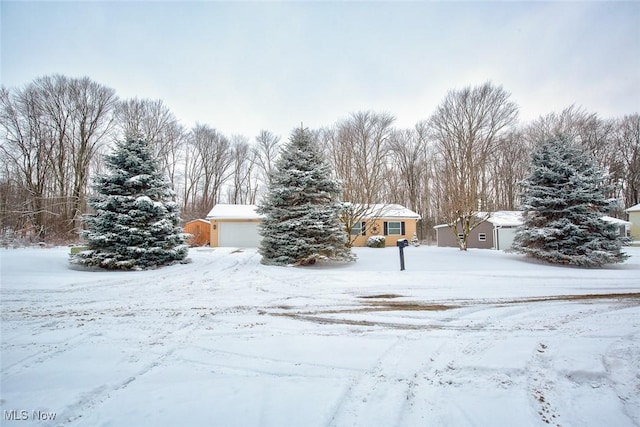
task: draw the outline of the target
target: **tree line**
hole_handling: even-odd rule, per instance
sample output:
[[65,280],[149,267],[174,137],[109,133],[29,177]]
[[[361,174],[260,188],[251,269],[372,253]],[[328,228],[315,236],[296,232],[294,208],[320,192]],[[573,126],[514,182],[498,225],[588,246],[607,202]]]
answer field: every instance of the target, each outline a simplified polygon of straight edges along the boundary
[[[26,235],[35,240],[76,240],[92,193],[92,178],[104,169],[103,159],[117,141],[123,141],[128,134],[144,136],[176,195],[183,220],[203,218],[215,203],[257,203],[268,187],[270,176],[286,137],[261,129],[257,136],[225,135],[209,124],[197,123],[191,128],[185,127],[162,100],[120,99],[114,90],[90,79],[55,75],[38,78],[22,87],[0,88],[0,208],[2,235]],[[471,230],[476,211],[515,210],[520,204],[518,182],[526,178],[531,150],[536,143],[553,134],[563,134],[577,142],[608,174],[609,196],[622,202],[610,215],[622,217],[624,208],[640,203],[640,115],[636,112],[623,117],[603,118],[574,105],[526,123],[518,121],[518,106],[504,88],[491,82],[450,91],[431,114],[407,130],[396,126],[394,116],[386,112],[356,111],[322,128],[310,130],[343,185],[343,200],[355,203],[399,203],[423,216],[418,230],[420,239],[430,239],[433,225],[459,221]]]

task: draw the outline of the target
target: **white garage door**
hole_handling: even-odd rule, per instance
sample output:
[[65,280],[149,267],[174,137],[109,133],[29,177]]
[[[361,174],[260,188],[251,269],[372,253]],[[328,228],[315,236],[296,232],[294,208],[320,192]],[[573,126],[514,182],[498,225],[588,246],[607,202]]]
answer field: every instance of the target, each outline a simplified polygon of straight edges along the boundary
[[498,228],[498,247],[497,249],[501,250],[505,250],[510,249],[514,239],[517,228],[513,227],[514,228]]
[[261,239],[261,237],[258,233],[258,222],[219,222],[219,229],[218,246],[223,247],[258,247]]

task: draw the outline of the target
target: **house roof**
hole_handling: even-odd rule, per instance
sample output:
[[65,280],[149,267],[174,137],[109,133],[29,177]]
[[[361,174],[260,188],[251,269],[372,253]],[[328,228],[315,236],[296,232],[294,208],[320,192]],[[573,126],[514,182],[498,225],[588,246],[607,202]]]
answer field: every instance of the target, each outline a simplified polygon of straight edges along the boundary
[[[260,219],[264,217],[256,212],[256,205],[222,204],[216,204],[206,217],[208,219]],[[421,219],[420,215],[398,204],[373,204],[368,206],[368,208],[363,215],[364,218],[393,218],[416,219]]]
[[375,204],[367,205],[353,204],[359,208],[365,206],[367,207],[362,216],[364,218],[393,218],[416,219],[421,219],[420,215],[401,205],[397,204]]
[[263,215],[256,213],[256,205],[225,204],[216,204],[205,218],[210,219],[259,219],[263,218]]
[[633,224],[631,222],[616,218],[608,216],[603,216],[602,218],[604,221],[612,223],[620,226],[624,225],[625,227],[629,227]]
[[625,212],[629,213],[630,212],[640,212],[640,203],[638,204],[633,206],[625,210]]

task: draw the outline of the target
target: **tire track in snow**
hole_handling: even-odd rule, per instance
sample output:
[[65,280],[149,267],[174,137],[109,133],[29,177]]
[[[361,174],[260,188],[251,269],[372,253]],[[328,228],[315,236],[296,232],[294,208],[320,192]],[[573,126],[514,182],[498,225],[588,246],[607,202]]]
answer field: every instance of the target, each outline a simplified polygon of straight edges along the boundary
[[613,389],[623,405],[623,409],[627,416],[632,420],[635,425],[640,426],[640,394],[640,333],[635,333],[628,336],[615,342],[609,346],[603,358],[603,364],[612,389]]
[[420,371],[424,369],[424,362],[415,363],[406,355],[417,349],[412,344],[418,343],[422,334],[418,332],[408,332],[396,338],[393,342],[375,361],[372,367],[361,372],[350,380],[350,384],[340,398],[329,421],[328,426],[335,426],[398,425],[407,406],[412,404],[414,381]]
[[93,408],[102,404],[111,398],[119,392],[124,390],[132,383],[139,380],[150,372],[163,366],[171,359],[176,351],[184,347],[186,343],[190,342],[190,337],[197,329],[201,327],[200,322],[191,322],[187,321],[178,328],[170,332],[168,332],[158,338],[159,344],[176,334],[186,330],[186,334],[182,338],[174,342],[170,348],[166,349],[156,356],[151,362],[147,363],[130,375],[125,375],[125,378],[109,385],[102,385],[84,394],[75,402],[67,406],[59,415],[60,419],[65,421],[64,423],[72,425],[77,423],[82,426],[82,418],[84,414]]

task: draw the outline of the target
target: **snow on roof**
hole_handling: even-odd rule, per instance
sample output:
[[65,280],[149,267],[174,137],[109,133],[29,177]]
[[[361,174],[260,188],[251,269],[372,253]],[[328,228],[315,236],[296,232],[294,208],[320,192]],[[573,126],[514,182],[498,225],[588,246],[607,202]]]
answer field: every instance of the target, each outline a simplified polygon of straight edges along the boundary
[[189,221],[185,223],[188,224],[195,222],[202,222],[207,224],[211,224],[210,223],[208,220],[204,219],[194,219]]
[[[522,215],[522,211],[498,211],[491,213],[487,220],[496,227],[513,227],[520,226],[523,222]],[[602,220],[619,225],[631,226],[631,222],[603,215]],[[446,227],[448,224],[442,224],[432,227],[436,229]],[[488,214],[484,212],[478,212],[478,216],[485,216]]]
[[603,216],[602,219],[603,220],[607,222],[615,224],[620,226],[624,225],[625,227],[629,227],[633,224],[631,222],[616,218],[608,216]]
[[[492,213],[484,212],[477,212],[476,215],[481,218],[486,218],[486,222],[487,221],[495,226],[493,227],[516,227],[522,224],[522,211],[497,211]],[[435,229],[443,228],[448,226],[448,224],[440,224],[433,227]]]
[[226,204],[216,204],[205,218],[210,219],[260,219],[264,217],[256,212],[256,205]]
[[629,213],[630,212],[639,212],[640,210],[640,203],[638,204],[633,206],[625,210],[625,212]]
[[523,221],[522,218],[522,211],[497,211],[492,213],[487,220],[495,226],[502,227],[515,227],[521,225]]
[[[362,216],[365,218],[377,217],[378,218],[400,218],[421,219],[420,215],[401,205],[397,204],[370,204]],[[364,205],[354,204],[358,208]]]
[[[253,205],[225,204],[216,204],[206,217],[208,219],[260,219],[264,216],[259,214],[255,210],[257,206]],[[420,215],[398,204],[371,204],[362,216],[365,218],[371,217],[388,218],[400,218],[421,219]]]

